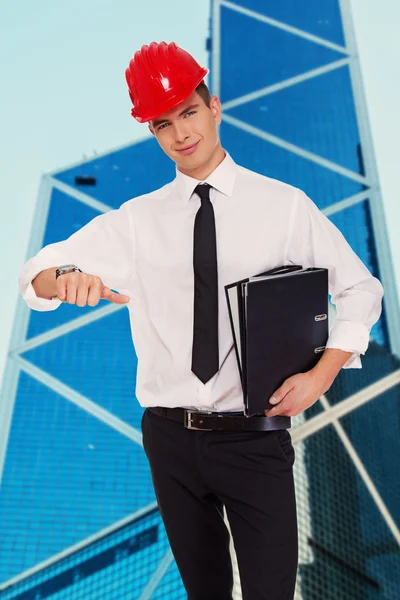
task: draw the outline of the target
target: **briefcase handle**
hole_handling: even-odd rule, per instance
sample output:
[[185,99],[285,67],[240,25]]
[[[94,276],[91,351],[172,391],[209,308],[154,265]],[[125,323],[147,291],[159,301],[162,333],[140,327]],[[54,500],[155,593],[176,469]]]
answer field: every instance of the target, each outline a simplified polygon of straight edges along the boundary
[[303,269],[302,265],[283,265],[279,267],[276,267],[268,271],[261,273],[257,274],[256,277],[260,276],[271,275],[279,273],[283,273],[295,271]]

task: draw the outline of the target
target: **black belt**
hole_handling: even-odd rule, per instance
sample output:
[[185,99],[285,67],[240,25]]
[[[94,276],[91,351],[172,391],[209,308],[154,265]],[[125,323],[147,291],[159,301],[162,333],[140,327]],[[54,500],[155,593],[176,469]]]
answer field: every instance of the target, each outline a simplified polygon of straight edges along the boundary
[[280,416],[268,417],[263,415],[250,417],[246,417],[243,412],[215,412],[192,410],[179,407],[172,408],[160,407],[148,407],[148,410],[159,416],[179,422],[186,428],[194,430],[200,430],[209,431],[213,430],[256,431],[276,430],[287,429],[291,427],[291,417],[285,416]]

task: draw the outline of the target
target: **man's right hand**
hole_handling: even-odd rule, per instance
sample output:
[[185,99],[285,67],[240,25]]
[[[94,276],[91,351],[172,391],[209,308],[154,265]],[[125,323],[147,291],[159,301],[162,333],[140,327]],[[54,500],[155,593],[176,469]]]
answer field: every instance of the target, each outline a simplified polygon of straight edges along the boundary
[[104,285],[100,277],[94,275],[78,272],[69,272],[71,273],[62,274],[56,279],[57,296],[62,302],[66,302],[70,304],[75,304],[82,308],[86,305],[95,306],[99,303],[100,299],[104,299],[117,304],[127,304],[131,300],[128,296],[112,292],[111,289]]

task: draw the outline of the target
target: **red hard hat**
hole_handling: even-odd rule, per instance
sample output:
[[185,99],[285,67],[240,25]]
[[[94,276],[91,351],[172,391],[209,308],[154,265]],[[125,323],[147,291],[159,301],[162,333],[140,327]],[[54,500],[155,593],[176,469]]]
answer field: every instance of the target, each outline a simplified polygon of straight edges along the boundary
[[141,123],[147,122],[172,108],[187,98],[203,80],[208,70],[201,67],[189,53],[172,42],[168,44],[164,42],[158,43],[152,42],[149,46],[145,45],[135,53],[126,70],[125,75],[129,90],[129,94],[133,104],[131,113],[134,118]]

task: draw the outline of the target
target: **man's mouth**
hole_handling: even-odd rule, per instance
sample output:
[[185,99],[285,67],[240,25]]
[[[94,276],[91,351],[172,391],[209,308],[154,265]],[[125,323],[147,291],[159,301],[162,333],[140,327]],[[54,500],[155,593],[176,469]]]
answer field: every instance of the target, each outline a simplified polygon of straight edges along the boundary
[[177,151],[183,154],[190,154],[195,151],[196,148],[199,142],[197,142],[193,144],[182,149],[180,149]]

